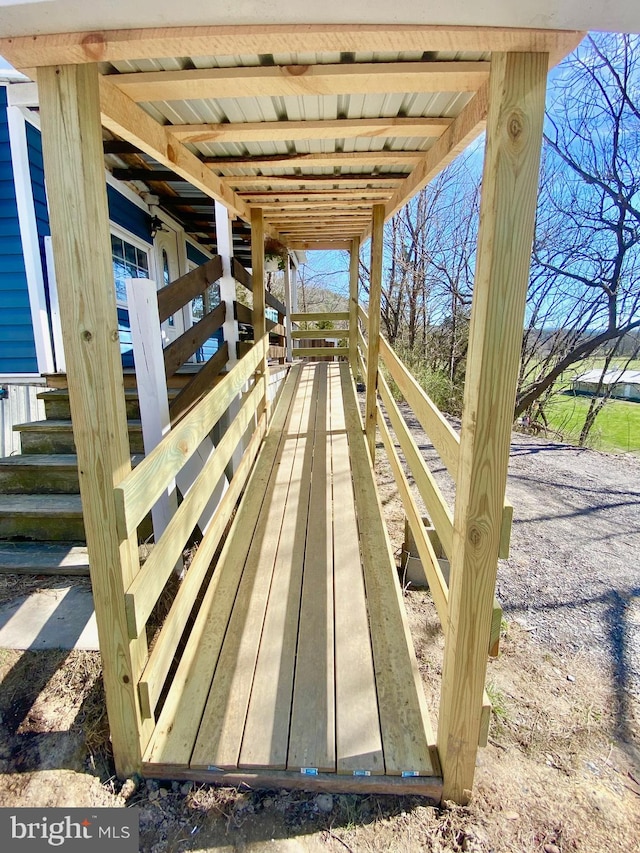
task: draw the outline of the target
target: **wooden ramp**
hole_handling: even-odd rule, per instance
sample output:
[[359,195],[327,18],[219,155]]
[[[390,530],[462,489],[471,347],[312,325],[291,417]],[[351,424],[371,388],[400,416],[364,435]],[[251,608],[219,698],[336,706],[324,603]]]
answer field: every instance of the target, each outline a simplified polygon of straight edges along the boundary
[[435,748],[401,598],[394,561],[384,527],[348,364],[316,364],[294,365],[284,387],[262,449],[144,757],[144,773],[148,776],[198,779],[259,786],[370,792],[415,793],[439,800],[442,786]]

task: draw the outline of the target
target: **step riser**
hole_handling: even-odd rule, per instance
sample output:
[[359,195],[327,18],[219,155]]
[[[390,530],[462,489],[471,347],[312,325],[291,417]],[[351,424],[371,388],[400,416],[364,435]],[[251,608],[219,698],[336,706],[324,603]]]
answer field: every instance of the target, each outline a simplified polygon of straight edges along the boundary
[[[71,420],[70,407],[68,398],[60,398],[48,394],[41,397],[44,401],[46,418],[50,420]],[[140,411],[137,399],[126,399],[125,403],[126,407],[127,418],[135,420],[140,420]]]
[[0,462],[0,492],[7,494],[52,494],[56,493],[69,494],[77,494],[79,490],[79,484],[77,468],[54,470],[33,469],[33,467],[8,471],[2,471]]
[[84,542],[85,538],[83,518],[59,516],[55,518],[43,516],[6,516],[0,518],[0,539],[24,539],[42,541],[73,541]]
[[[76,451],[72,433],[70,429],[69,432],[60,432],[50,433],[35,431],[21,431],[21,448],[23,454],[42,454],[75,453]],[[132,432],[129,436],[131,453],[144,453],[143,440],[141,432]]]

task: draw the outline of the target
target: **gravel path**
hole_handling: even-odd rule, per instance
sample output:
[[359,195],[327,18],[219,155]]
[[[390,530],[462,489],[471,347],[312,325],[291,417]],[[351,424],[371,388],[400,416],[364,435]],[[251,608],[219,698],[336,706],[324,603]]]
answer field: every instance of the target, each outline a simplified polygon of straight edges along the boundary
[[[610,672],[623,706],[631,696],[640,697],[640,458],[603,453],[550,442],[543,438],[513,433],[507,495],[515,509],[510,558],[499,563],[498,592],[507,620],[518,620],[536,639],[558,651],[582,652]],[[453,502],[454,486],[432,446],[407,406],[401,406],[413,433],[446,497]]]

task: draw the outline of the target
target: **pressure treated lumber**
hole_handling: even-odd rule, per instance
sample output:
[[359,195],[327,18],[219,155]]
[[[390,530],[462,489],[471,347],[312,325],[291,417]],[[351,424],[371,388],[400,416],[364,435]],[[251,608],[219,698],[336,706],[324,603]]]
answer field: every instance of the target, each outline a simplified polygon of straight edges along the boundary
[[360,239],[356,237],[353,239],[350,251],[349,278],[349,359],[353,376],[357,371],[358,316],[357,312],[358,304],[359,268]]
[[102,661],[106,702],[117,774],[124,777],[140,771],[141,754],[151,734],[151,724],[142,720],[135,686],[146,657],[146,636],[131,644],[127,635],[124,592],[139,571],[137,537],[119,543],[113,486],[131,470],[113,279],[102,144],[97,65],[39,68],[40,111],[44,160],[67,371],[92,584]]
[[291,318],[292,322],[321,322],[326,320],[335,321],[345,321],[349,320],[349,312],[295,312],[291,314]]
[[449,605],[450,622],[446,637],[438,741],[444,776],[444,796],[463,803],[471,794],[481,723],[483,693],[507,471],[535,211],[548,58],[543,54],[497,54],[493,55],[476,271],[462,425]]
[[349,352],[349,347],[322,347],[296,347],[293,352],[293,356],[298,358],[307,357],[312,359],[329,356],[333,356],[337,357],[344,356],[348,356]]
[[284,65],[196,69],[124,73],[112,75],[114,84],[135,102],[254,97],[283,97],[398,93],[403,92],[459,92],[474,91],[488,78],[489,62],[430,62],[324,64],[312,65]]
[[373,464],[375,457],[376,404],[377,396],[378,364],[380,340],[380,310],[381,298],[385,209],[383,205],[377,204],[373,207],[370,271],[368,340],[365,415],[365,429],[370,456]]
[[[254,340],[262,340],[266,334],[266,327],[264,273],[264,240],[265,236],[263,212],[261,208],[251,208],[251,242],[252,282],[256,282],[253,288],[253,302],[252,315]],[[257,367],[257,373],[267,377],[267,352],[265,348],[263,356]],[[269,408],[268,399],[265,397],[265,408],[267,412],[267,422],[269,418]]]
[[363,631],[361,626],[368,624],[368,617],[358,529],[340,376],[334,368],[330,377],[331,440],[333,497],[334,507],[340,507],[333,515],[335,612],[335,684],[336,706],[336,769],[339,774],[367,772],[374,775],[384,773],[384,763],[370,631]]
[[157,292],[159,318],[162,323],[188,303],[194,298],[202,294],[209,285],[221,278],[222,274],[222,258],[217,255],[205,263],[162,288]]
[[390,775],[413,772],[428,776],[438,771],[437,759],[430,748],[433,738],[416,660],[403,603],[392,550],[383,522],[379,496],[373,478],[371,460],[364,437],[355,392],[347,364],[340,364],[340,372],[357,510],[378,693],[380,697],[380,717],[386,773]]
[[232,524],[184,652],[177,669],[167,698],[145,755],[145,761],[176,766],[188,766],[238,588],[247,555],[264,501],[270,500],[268,486],[281,449],[282,434],[288,418],[290,405],[297,386],[301,366],[293,365],[274,411],[270,430],[266,437],[245,491],[246,496]]
[[554,64],[577,46],[585,34],[581,32],[535,28],[477,27],[392,24],[347,24],[281,24],[238,26],[157,27],[142,29],[118,29],[5,38],[0,40],[0,53],[18,69],[60,63],[65,64],[212,55],[235,56],[250,54],[344,52],[353,53],[414,51],[425,52],[446,52],[469,51],[482,53],[495,51],[548,52]]

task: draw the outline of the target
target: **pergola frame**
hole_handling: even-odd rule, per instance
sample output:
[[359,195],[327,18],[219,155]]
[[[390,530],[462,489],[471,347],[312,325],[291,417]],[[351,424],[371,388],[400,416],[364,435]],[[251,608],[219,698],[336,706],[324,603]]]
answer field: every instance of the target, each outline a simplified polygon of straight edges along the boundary
[[[253,229],[253,278],[262,280],[264,235],[279,237],[291,248],[350,248],[350,310],[353,321],[357,311],[358,256],[362,240],[372,234],[366,419],[365,427],[372,464],[375,447],[383,224],[487,126],[478,250],[453,532],[453,552],[438,743],[444,781],[443,798],[466,801],[472,786],[479,733],[519,355],[534,222],[547,70],[579,42],[582,33],[539,30],[427,27],[264,26],[105,31],[0,39],[0,53],[37,80],[54,250],[73,419],[110,724],[118,775],[138,772],[152,722],[142,716],[134,678],[146,653],[144,642],[129,640],[123,603],[126,588],[139,569],[137,552],[118,538],[113,489],[130,470],[111,265],[101,128],[106,128],[247,221]],[[284,134],[294,140],[324,124],[321,134],[400,134],[407,119],[344,121],[312,122],[264,122],[262,126],[190,125],[176,128],[161,125],[135,101],[155,98],[158,92],[175,99],[196,85],[199,97],[228,96],[260,81],[266,94],[384,91],[385,81],[404,72],[415,86],[437,71],[440,90],[447,75],[474,95],[455,118],[415,121],[410,134],[436,140],[427,150],[401,154],[364,152],[359,166],[378,163],[383,171],[330,176],[231,176],[223,174],[251,161],[203,161],[185,143]],[[361,67],[356,65],[237,69],[100,75],[97,63],[161,57],[370,50],[490,52],[490,61],[443,63],[443,68]],[[253,321],[261,339],[265,329],[263,288],[254,288]],[[357,154],[327,155],[323,166],[358,163]],[[356,322],[351,321],[350,360],[354,369],[357,361]],[[414,167],[409,173],[383,174],[389,164]],[[283,164],[257,156],[257,171]],[[292,156],[288,165],[299,167],[305,158]],[[266,355],[258,371],[266,373]]]

